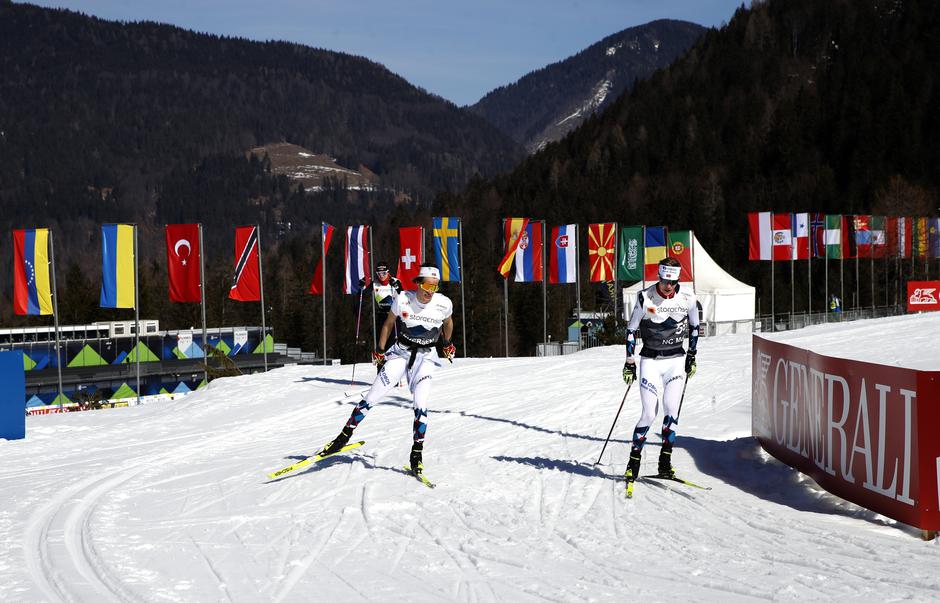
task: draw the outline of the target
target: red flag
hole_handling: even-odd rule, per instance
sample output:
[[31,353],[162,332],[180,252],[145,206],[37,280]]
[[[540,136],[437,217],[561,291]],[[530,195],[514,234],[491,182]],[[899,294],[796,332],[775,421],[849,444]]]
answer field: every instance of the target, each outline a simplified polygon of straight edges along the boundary
[[324,290],[323,273],[323,264],[325,256],[328,251],[334,230],[334,227],[326,223],[322,223],[321,229],[322,251],[321,257],[315,268],[313,279],[307,292],[313,295],[322,295]]
[[260,278],[259,263],[258,234],[256,226],[236,227],[235,258],[235,272],[229,295],[230,299],[246,302],[253,301],[260,301]]
[[885,246],[881,257],[893,258],[898,256],[899,243],[898,238],[898,225],[899,221],[898,217],[889,216],[885,218]]
[[419,273],[420,266],[423,261],[423,255],[424,227],[403,227],[399,229],[400,245],[400,253],[396,273],[397,278],[401,281],[404,290],[415,290],[418,286],[412,281]]
[[201,279],[200,234],[200,229],[198,224],[177,224],[166,226],[165,230],[169,284],[169,299],[174,302],[202,302],[200,283]]
[[615,263],[616,245],[616,239],[615,235],[616,227],[615,223],[602,223],[598,224],[589,224],[588,233],[588,248],[590,267],[590,282],[610,281],[614,280],[613,272]]
[[511,268],[521,240],[526,233],[526,229],[529,222],[529,218],[509,218],[505,220],[504,228],[505,230],[505,254],[498,266],[498,270],[504,279],[507,278]]
[[772,248],[772,257],[773,261],[790,260],[792,257],[792,217],[790,213],[784,214],[772,214],[772,221],[771,242]]

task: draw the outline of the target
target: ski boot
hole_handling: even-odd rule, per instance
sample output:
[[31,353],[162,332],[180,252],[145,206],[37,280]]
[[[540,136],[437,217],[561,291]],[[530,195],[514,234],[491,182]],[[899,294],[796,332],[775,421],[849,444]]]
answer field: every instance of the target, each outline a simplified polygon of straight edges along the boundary
[[416,476],[420,475],[423,471],[422,455],[423,449],[423,442],[415,442],[413,445],[410,456],[410,464],[411,472]]
[[631,452],[625,474],[625,478],[628,483],[635,482],[639,474],[642,451],[634,449]]
[[353,433],[353,429],[347,425],[342,430],[338,436],[329,443],[320,451],[319,456],[326,456],[340,451],[348,442]]
[[671,464],[671,457],[673,448],[673,444],[667,441],[662,443],[662,448],[660,453],[658,467],[658,476],[664,478],[672,479],[675,478],[675,472]]

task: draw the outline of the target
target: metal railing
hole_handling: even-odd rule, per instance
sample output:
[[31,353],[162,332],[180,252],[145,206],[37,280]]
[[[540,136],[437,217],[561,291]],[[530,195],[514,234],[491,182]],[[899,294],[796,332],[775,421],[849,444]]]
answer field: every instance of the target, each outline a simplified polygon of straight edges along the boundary
[[864,308],[857,308],[840,312],[777,314],[773,318],[769,315],[755,317],[753,324],[754,332],[784,331],[802,328],[813,325],[837,322],[846,322],[874,318],[902,315],[907,313],[905,305],[889,305]]

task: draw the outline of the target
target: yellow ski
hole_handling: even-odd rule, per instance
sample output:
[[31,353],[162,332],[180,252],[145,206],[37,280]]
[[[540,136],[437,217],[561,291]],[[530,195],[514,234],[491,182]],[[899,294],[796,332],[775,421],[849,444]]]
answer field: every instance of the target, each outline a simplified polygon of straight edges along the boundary
[[334,455],[348,451],[359,447],[363,445],[365,441],[360,441],[346,445],[335,453],[325,455],[318,454],[313,456],[308,457],[291,465],[274,472],[268,474],[268,479],[276,479],[296,470]]

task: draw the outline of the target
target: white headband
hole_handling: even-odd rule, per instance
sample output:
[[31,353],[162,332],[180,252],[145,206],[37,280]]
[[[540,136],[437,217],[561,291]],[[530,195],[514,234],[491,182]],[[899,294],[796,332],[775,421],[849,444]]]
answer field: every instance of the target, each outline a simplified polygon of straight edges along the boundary
[[424,266],[420,268],[419,273],[415,279],[416,282],[418,279],[429,278],[433,278],[440,279],[440,273],[438,267],[428,266]]
[[681,267],[678,267],[666,265],[659,265],[658,270],[658,275],[661,280],[670,281],[678,281],[681,273]]

